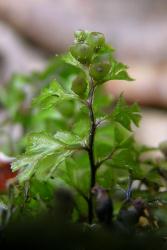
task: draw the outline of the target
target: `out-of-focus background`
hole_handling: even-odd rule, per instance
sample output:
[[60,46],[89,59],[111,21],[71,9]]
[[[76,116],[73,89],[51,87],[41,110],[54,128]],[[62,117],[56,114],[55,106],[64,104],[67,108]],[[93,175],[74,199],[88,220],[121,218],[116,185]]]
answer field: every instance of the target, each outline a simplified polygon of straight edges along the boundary
[[0,84],[6,85],[13,73],[27,73],[32,71],[41,70],[45,67],[47,60],[55,54],[65,52],[73,40],[73,32],[80,28],[90,30],[103,32],[109,41],[116,50],[116,55],[119,60],[129,65],[131,76],[137,80],[133,83],[115,82],[107,84],[106,88],[115,95],[119,95],[123,91],[129,102],[137,101],[143,106],[143,117],[140,129],[136,130],[136,138],[141,142],[151,146],[156,146],[163,140],[167,139],[167,38],[167,0],[107,0],[103,1],[99,0],[0,0]]

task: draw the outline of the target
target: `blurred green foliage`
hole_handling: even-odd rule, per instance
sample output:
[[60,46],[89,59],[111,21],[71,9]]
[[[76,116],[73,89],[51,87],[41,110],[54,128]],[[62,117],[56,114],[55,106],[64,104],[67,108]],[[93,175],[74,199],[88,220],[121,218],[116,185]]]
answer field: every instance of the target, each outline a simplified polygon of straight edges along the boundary
[[[131,183],[130,190],[130,198],[133,200],[140,197],[150,206],[152,216],[158,225],[154,229],[166,227],[167,197],[166,193],[167,177],[167,163],[165,158],[158,162],[152,159],[143,159],[143,154],[156,149],[138,145],[134,138],[133,127],[138,126],[141,116],[138,104],[128,105],[122,94],[117,101],[104,91],[102,84],[109,80],[132,80],[127,71],[127,66],[117,61],[114,57],[114,51],[100,36],[101,42],[97,42],[98,37],[90,39],[91,33],[76,33],[76,40],[69,53],[63,56],[57,56],[51,60],[45,70],[41,72],[34,72],[30,76],[14,75],[8,85],[1,88],[0,103],[7,111],[7,123],[14,124],[19,123],[23,130],[23,134],[18,143],[15,152],[9,152],[15,156],[16,152],[22,153],[12,165],[13,171],[19,171],[16,180],[17,184],[12,185],[12,195],[1,195],[2,206],[6,206],[11,218],[38,215],[40,211],[44,211],[54,206],[54,191],[58,188],[66,188],[73,193],[75,201],[72,217],[72,221],[88,221],[88,202],[91,190],[90,183],[91,169],[88,152],[91,124],[88,105],[91,86],[89,84],[93,78],[94,90],[94,97],[92,105],[96,126],[93,148],[94,159],[96,166],[96,183],[105,188],[109,189],[114,202],[114,215],[118,213],[123,203],[127,198],[127,192],[129,188],[129,178]],[[85,79],[87,86],[78,90],[73,86],[77,76],[82,74]],[[92,52],[84,57],[85,46],[80,46],[81,41],[91,48]],[[84,89],[84,96],[79,92]],[[136,186],[131,185],[137,181]],[[82,80],[77,82],[82,85]],[[93,222],[98,222],[96,217]],[[95,42],[96,46],[91,45]]]

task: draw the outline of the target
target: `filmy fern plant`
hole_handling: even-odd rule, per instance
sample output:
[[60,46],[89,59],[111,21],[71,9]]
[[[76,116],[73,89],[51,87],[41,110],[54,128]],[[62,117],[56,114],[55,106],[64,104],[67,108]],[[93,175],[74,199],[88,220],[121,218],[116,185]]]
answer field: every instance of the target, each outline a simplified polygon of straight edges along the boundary
[[19,171],[18,178],[21,186],[28,182],[32,191],[34,183],[39,183],[44,186],[46,183],[54,189],[61,186],[70,188],[74,191],[77,208],[74,214],[74,219],[78,220],[82,217],[91,224],[95,220],[94,211],[92,188],[97,184],[112,190],[121,184],[125,186],[125,199],[129,198],[131,194],[131,182],[139,177],[141,173],[138,158],[138,153],[133,136],[132,124],[138,126],[140,119],[140,111],[137,104],[128,106],[122,94],[119,98],[112,106],[107,105],[112,102],[111,98],[103,98],[102,89],[102,85],[109,80],[114,80],[114,84],[117,84],[115,80],[123,80],[130,81],[134,80],[127,74],[127,66],[117,61],[114,57],[114,50],[105,40],[103,34],[96,32],[91,32],[80,30],[75,33],[75,40],[69,51],[66,55],[61,56],[61,60],[66,64],[69,64],[76,68],[77,74],[71,76],[67,81],[59,83],[56,79],[52,80],[49,86],[45,87],[41,92],[39,96],[35,98],[33,102],[34,108],[39,113],[44,111],[51,112],[56,119],[55,125],[55,129],[35,132],[30,133],[27,137],[25,153],[16,159],[12,166],[13,171]]

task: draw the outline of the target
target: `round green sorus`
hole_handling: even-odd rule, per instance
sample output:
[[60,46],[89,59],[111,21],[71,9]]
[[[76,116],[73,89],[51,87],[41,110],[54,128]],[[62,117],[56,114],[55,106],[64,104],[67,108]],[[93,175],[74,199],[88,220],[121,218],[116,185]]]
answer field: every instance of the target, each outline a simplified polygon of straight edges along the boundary
[[72,45],[70,49],[70,51],[73,57],[79,61],[80,63],[85,64],[89,64],[91,61],[93,54],[93,48],[91,46],[86,43],[77,43],[73,45]]
[[80,75],[78,76],[73,80],[72,84],[72,88],[71,88],[73,92],[81,97],[84,97],[84,95],[86,91],[87,87],[87,83],[84,77],[85,76]]
[[77,42],[84,42],[86,40],[87,34],[84,30],[77,30],[74,34],[75,38]]
[[104,44],[105,46],[105,38],[103,34],[98,32],[91,32],[89,35],[87,40],[88,44],[90,44],[96,51],[102,47]]
[[93,60],[93,63],[98,63],[103,62],[107,63],[111,65],[112,61],[112,56],[111,52],[104,52],[106,53],[101,53],[96,56]]
[[95,81],[100,82],[104,79],[108,72],[110,71],[111,65],[110,63],[104,61],[103,63],[103,61],[101,62],[95,63],[91,65],[90,64],[90,69],[89,71],[90,75]]
[[91,65],[90,66],[89,72],[91,76],[94,80],[98,82],[102,82],[104,78],[110,70],[111,69],[112,61],[112,57],[111,53],[109,53],[105,52],[107,53],[102,53],[96,56],[93,61]]
[[166,158],[167,156],[167,141],[162,141],[164,142],[160,143],[159,147],[161,151],[164,155]]

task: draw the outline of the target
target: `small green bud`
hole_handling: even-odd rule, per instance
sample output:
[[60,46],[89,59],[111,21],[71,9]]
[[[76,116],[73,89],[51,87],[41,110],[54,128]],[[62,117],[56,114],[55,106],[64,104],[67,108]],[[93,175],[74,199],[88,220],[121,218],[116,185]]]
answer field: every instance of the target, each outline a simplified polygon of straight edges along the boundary
[[89,72],[91,76],[95,81],[99,82],[99,83],[103,81],[103,80],[110,70],[111,68],[111,64],[112,58],[111,53],[102,53],[104,54],[99,54],[99,55],[95,57],[91,65],[90,66],[90,70]]
[[72,45],[70,49],[70,51],[73,57],[79,61],[80,63],[85,64],[89,64],[91,61],[93,54],[93,50],[91,46],[86,43],[79,43]]
[[103,34],[98,32],[91,32],[89,35],[87,40],[88,44],[90,44],[96,51],[100,49],[101,47],[105,45],[105,38]]
[[159,147],[161,152],[163,153],[166,158],[167,158],[167,141],[162,141],[164,142],[160,143]]
[[72,88],[71,88],[73,92],[81,97],[84,97],[84,95],[86,91],[87,87],[87,83],[84,77],[85,76],[80,75],[78,76],[73,80],[72,84]]
[[94,58],[93,63],[97,63],[104,62],[110,64],[112,63],[112,54],[109,52],[104,52],[106,53],[102,53],[97,56]]
[[87,34],[84,30],[77,30],[74,34],[76,41],[77,42],[84,42],[86,40]]
[[110,70],[111,66],[109,63],[105,62],[100,62],[98,63],[92,64],[90,67],[90,72],[89,70],[90,75],[95,81],[100,82],[103,80]]

